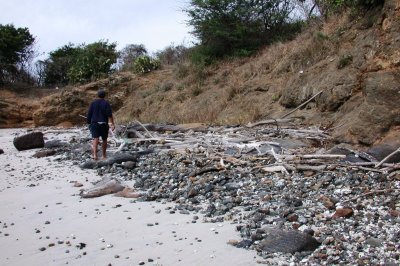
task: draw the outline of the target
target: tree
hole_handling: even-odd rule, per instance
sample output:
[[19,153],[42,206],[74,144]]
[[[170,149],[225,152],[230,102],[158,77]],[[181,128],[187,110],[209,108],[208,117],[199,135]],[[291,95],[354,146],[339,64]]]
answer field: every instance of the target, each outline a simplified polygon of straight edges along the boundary
[[118,54],[115,49],[117,45],[114,43],[110,44],[106,41],[100,41],[86,45],[80,45],[68,44],[50,53],[50,57],[44,61],[44,85],[66,85],[72,83],[81,83],[91,81],[105,75],[109,74],[112,70],[112,65],[115,64]]
[[70,81],[68,74],[69,70],[70,70],[77,60],[78,55],[81,48],[80,46],[75,46],[72,42],[54,51],[50,52],[50,57],[43,62],[44,66],[43,65],[44,71],[44,85],[55,85],[60,86],[67,85]]
[[118,68],[122,70],[132,70],[133,64],[138,57],[145,55],[147,55],[147,50],[143,44],[127,44],[119,53],[118,64]]
[[203,51],[213,57],[220,57],[229,54],[246,54],[256,49],[261,45],[273,42],[278,37],[284,34],[281,30],[289,22],[289,15],[293,8],[290,0],[191,0],[190,7],[185,10],[189,17],[189,23],[194,29],[193,33],[200,41],[200,45],[204,47]]
[[71,82],[76,83],[81,83],[91,81],[99,78],[103,76],[111,73],[112,69],[111,70],[112,65],[116,63],[118,55],[116,51],[116,43],[108,44],[108,41],[98,41],[79,49],[76,60],[68,72],[68,76]]
[[159,59],[161,63],[161,64],[168,65],[172,65],[181,61],[184,60],[188,53],[188,47],[187,49],[184,45],[180,45],[174,46],[176,45],[171,44],[163,50],[157,52],[156,55]]
[[12,24],[2,25],[0,23],[0,82],[11,81],[17,79],[20,73],[24,76],[26,76],[26,66],[32,57],[34,53],[33,47],[35,39],[29,32],[28,28],[15,28]]

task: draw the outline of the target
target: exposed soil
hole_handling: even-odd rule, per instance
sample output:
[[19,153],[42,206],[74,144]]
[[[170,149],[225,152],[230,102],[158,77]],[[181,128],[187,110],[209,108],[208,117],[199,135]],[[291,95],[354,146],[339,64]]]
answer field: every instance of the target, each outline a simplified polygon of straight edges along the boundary
[[255,57],[222,62],[207,69],[198,69],[182,64],[140,76],[129,73],[117,73],[106,79],[79,87],[61,89],[44,98],[33,92],[27,98],[7,90],[0,90],[0,127],[71,125],[83,124],[87,107],[100,86],[109,89],[109,97],[118,123],[127,123],[137,120],[148,123],[172,123],[245,124],[267,118],[279,118],[311,97],[321,91],[323,92],[303,108],[289,116],[302,118],[302,124],[318,127],[332,134],[336,141],[368,146],[380,142],[399,145],[400,133],[399,129],[400,123],[400,51],[400,5],[399,1],[387,0],[382,10],[371,10],[361,16],[355,17],[351,14],[330,18],[326,23],[312,26],[293,41],[268,47],[261,51]]

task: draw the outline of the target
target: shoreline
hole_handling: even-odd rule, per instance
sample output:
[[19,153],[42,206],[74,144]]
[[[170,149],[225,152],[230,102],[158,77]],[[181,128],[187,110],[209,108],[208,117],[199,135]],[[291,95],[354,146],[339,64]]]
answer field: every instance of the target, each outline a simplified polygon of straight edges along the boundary
[[[235,229],[235,225],[228,222],[214,223],[203,223],[201,214],[181,214],[177,212],[171,214],[169,210],[174,207],[172,203],[144,202],[107,195],[99,198],[83,199],[79,197],[80,189],[92,188],[92,183],[101,179],[94,170],[83,170],[70,161],[57,161],[57,157],[33,158],[32,156],[38,149],[17,152],[13,145],[12,141],[16,133],[26,132],[26,129],[0,129],[0,146],[4,151],[0,161],[0,196],[2,204],[0,208],[1,218],[0,247],[2,251],[1,265],[114,265],[222,265],[228,263],[232,265],[256,265],[258,257],[256,252],[237,248],[226,243],[232,239],[240,239],[240,235]],[[57,133],[56,129],[45,137],[69,140],[75,133]],[[83,187],[73,187],[75,181],[82,183]],[[193,223],[193,215],[199,215],[197,222]]]

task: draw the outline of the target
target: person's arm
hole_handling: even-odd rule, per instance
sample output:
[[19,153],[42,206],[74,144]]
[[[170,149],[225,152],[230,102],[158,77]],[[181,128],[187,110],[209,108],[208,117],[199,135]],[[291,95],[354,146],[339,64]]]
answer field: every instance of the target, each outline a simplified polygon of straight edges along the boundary
[[109,126],[111,127],[112,131],[114,131],[115,127],[114,119],[113,116],[111,107],[109,103],[107,101],[106,108],[106,112],[108,119]]
[[91,124],[91,121],[93,113],[93,103],[91,103],[87,114],[87,124]]
[[115,129],[115,126],[113,116],[111,116],[108,118],[108,122],[112,131],[116,130]]

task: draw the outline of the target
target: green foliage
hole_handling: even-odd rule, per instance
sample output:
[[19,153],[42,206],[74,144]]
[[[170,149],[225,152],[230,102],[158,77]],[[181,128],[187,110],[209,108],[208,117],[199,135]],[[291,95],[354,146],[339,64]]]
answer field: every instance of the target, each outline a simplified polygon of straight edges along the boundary
[[104,40],[87,45],[80,45],[76,46],[72,44],[66,45],[50,53],[50,57],[45,61],[44,78],[44,83],[47,85],[66,85],[72,83],[79,83],[88,82],[96,79],[108,74],[112,71],[111,67],[117,60],[116,43],[110,44]]
[[50,52],[50,57],[44,61],[44,85],[67,85],[70,80],[68,73],[77,60],[79,51],[83,48],[79,46],[75,47],[73,44],[69,43],[54,51]]
[[133,64],[133,69],[135,73],[144,74],[160,68],[160,61],[149,56],[145,55],[137,57]]
[[82,83],[94,80],[111,73],[111,66],[117,61],[116,43],[110,44],[104,41],[100,41],[88,45],[79,50],[76,60],[68,72],[68,77],[72,83]]
[[318,6],[319,10],[323,16],[327,17],[329,14],[334,13],[340,12],[345,8],[354,8],[356,12],[357,11],[361,11],[363,9],[370,8],[383,5],[385,1],[383,0],[321,0],[317,1],[314,1],[315,5]]
[[0,25],[0,82],[11,81],[19,78],[17,76],[26,75],[25,64],[30,60],[34,53],[33,46],[35,39],[29,32],[28,28],[15,28],[12,24],[4,25]]
[[[262,45],[272,42],[278,38],[285,38],[285,34],[282,30],[289,21],[289,15],[292,10],[292,6],[289,0],[191,0],[189,9],[185,10],[189,17],[189,23],[194,29],[193,33],[200,41],[201,48],[193,52],[196,54],[192,57],[196,63],[208,64],[216,58],[220,58],[227,55],[246,55],[250,54]],[[197,53],[201,53],[204,57],[200,57]]]
[[275,93],[272,97],[272,102],[277,102],[280,98],[281,96],[278,92],[276,95]]
[[135,60],[140,56],[147,55],[147,50],[143,44],[129,44],[122,49],[119,54],[118,63],[119,67],[118,68],[122,70],[133,70],[132,67]]
[[341,56],[337,65],[337,68],[340,69],[344,68],[345,67],[350,64],[353,60],[353,56],[351,55],[344,55],[342,56]]

